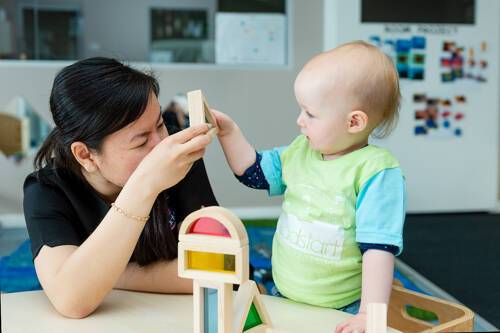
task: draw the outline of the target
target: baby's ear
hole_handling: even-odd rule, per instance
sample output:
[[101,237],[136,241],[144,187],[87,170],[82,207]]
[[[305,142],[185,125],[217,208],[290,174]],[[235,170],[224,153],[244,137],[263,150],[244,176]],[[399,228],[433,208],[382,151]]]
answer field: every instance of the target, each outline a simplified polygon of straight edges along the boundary
[[364,112],[360,110],[356,110],[351,112],[348,114],[348,132],[352,134],[356,134],[361,132],[365,130],[367,128],[368,124],[368,115]]

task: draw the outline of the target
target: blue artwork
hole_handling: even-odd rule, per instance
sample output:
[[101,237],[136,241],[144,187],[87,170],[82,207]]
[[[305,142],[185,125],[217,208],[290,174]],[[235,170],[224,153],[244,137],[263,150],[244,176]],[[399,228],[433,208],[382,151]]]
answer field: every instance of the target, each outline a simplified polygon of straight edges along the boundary
[[379,36],[373,36],[369,38],[370,42],[381,49],[385,53],[392,58],[401,79],[418,80],[425,80],[426,47],[426,37],[414,36],[408,39],[383,39]]

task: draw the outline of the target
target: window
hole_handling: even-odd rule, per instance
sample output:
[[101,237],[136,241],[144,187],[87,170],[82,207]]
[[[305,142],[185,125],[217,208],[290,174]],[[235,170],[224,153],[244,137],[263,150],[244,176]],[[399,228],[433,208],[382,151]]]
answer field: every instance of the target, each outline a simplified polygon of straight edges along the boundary
[[150,12],[151,22],[151,37],[150,60],[153,62],[182,62],[186,63],[213,62],[213,56],[208,52],[206,46],[209,42],[208,33],[208,10],[197,10],[157,9],[153,8]]
[[0,0],[0,59],[57,60],[71,60],[99,56],[113,57],[127,61],[165,63],[246,64],[285,65],[287,61],[288,41],[287,0],[194,0],[187,3],[171,0],[119,0],[67,0],[63,1],[47,0]]
[[69,60],[78,58],[79,44],[81,41],[81,32],[78,25],[80,14],[78,9],[73,10],[61,8],[35,8],[32,6],[27,6],[22,9],[22,35],[21,58],[29,59],[58,60]]

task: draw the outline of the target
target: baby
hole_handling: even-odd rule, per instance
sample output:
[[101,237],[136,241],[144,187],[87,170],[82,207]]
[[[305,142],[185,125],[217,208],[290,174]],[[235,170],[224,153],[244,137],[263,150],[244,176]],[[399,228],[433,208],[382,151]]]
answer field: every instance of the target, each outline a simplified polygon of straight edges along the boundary
[[223,113],[213,111],[220,129],[218,135],[229,166],[242,183],[253,188],[267,189],[270,195],[285,195],[273,243],[272,262],[274,280],[280,293],[290,299],[319,306],[336,308],[356,315],[337,326],[336,332],[364,332],[366,328],[366,308],[368,303],[388,303],[393,279],[394,256],[402,252],[403,245],[402,236],[406,203],[405,180],[397,159],[385,149],[367,143],[370,135],[385,136],[394,128],[398,117],[400,95],[398,75],[390,58],[375,47],[357,40],[313,57],[298,74],[294,87],[296,98],[301,110],[297,120],[301,133],[289,146],[258,152],[248,143],[236,123]]

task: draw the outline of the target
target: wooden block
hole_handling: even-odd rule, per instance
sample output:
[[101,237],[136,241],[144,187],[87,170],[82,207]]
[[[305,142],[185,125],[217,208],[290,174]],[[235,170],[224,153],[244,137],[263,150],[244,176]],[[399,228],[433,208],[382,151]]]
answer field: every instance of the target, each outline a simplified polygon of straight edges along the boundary
[[219,290],[212,288],[201,288],[201,293],[202,291],[204,296],[203,313],[203,324],[205,333],[218,333],[224,330],[224,325],[220,325],[219,318],[219,299],[218,301],[219,294]]
[[185,235],[179,235],[179,241],[186,243],[195,243],[207,245],[207,247],[219,247],[220,249],[231,248],[238,248],[248,245],[246,244],[242,244],[239,240],[230,238],[226,238],[209,235],[189,234]]
[[222,288],[219,289],[218,298],[218,305],[219,329],[219,333],[230,333],[232,328],[233,310],[233,284],[224,284]]
[[204,296],[202,291],[202,287],[198,280],[193,280],[193,321],[194,333],[204,333],[203,317],[204,313],[203,305],[204,303]]
[[[243,246],[248,244],[248,236],[245,227],[239,218],[229,210],[225,208],[217,206],[212,206],[208,207],[205,207],[193,212],[186,217],[182,223],[179,232],[179,241],[192,241],[188,238],[193,236],[193,239],[199,238],[199,234],[189,234],[190,226],[199,219],[205,217],[209,217],[218,221],[226,227],[231,236],[231,239],[237,241]],[[214,237],[209,239],[213,239],[217,244],[221,238]]]
[[201,279],[197,279],[196,282],[197,280],[198,285],[202,287],[209,288],[217,289],[222,287],[225,283],[218,281],[205,280]]
[[[204,333],[205,331],[206,320],[205,315],[205,307],[207,304],[205,297],[205,290],[209,289],[213,289],[217,291],[217,333],[230,333],[232,328],[233,306],[233,297],[232,284],[223,283],[214,281],[200,280],[194,280],[193,288],[194,306],[194,333]],[[215,309],[209,309],[212,311]]]
[[[403,332],[412,331],[452,332],[472,332],[474,320],[474,313],[469,309],[461,304],[457,304],[409,290],[397,285],[393,285],[390,302],[388,308],[388,323],[390,327],[397,329]],[[407,315],[406,308],[409,305],[435,313],[439,319],[439,323],[435,324],[415,319]]]
[[369,303],[367,307],[367,326],[366,333],[387,333],[387,304],[383,303]]
[[241,247],[235,246],[222,246],[224,245],[219,246],[213,242],[205,243],[203,241],[193,242],[188,242],[181,241],[179,244],[179,255],[181,250],[186,251],[186,250],[204,252],[224,254],[228,254],[239,255],[242,251],[244,249],[248,250],[248,246]]
[[[226,283],[241,284],[248,280],[249,276],[249,251],[248,246],[241,248],[229,247],[231,248],[222,248],[216,245],[207,246],[206,244],[180,242],[178,246],[178,275],[183,278],[198,279],[213,281],[218,281]],[[235,267],[234,273],[211,270],[202,270],[189,267],[189,259],[187,255],[187,251],[194,251],[214,253],[234,255],[235,257],[234,263]]]
[[250,280],[249,279],[249,248],[250,247],[246,246],[241,249],[241,260],[237,261],[236,264],[237,266],[238,282],[240,285],[245,283]]
[[234,300],[233,320],[232,333],[242,333],[245,327],[247,319],[252,311],[256,311],[258,318],[256,326],[248,328],[244,331],[246,333],[265,333],[272,329],[272,323],[269,315],[260,297],[260,294],[254,281],[248,280],[239,287]]
[[220,237],[224,237],[231,238],[231,235],[227,229],[222,223],[215,219],[211,217],[206,217],[206,216],[198,219],[190,226],[189,230],[189,234],[193,234],[210,235]]
[[[239,218],[228,210],[221,207],[206,207],[192,213],[183,221],[179,233],[178,258],[178,276],[193,279],[194,327],[194,333],[204,333],[215,329],[217,324],[217,333],[228,333],[233,331],[233,301],[232,284],[246,284],[249,280],[249,256],[248,237],[245,227]],[[243,288],[240,298],[249,293],[251,297],[246,316],[251,311],[258,314],[258,318],[262,318],[262,323],[245,331],[249,333],[266,333],[266,329],[271,329],[269,317],[261,301],[255,282],[251,281],[251,285]],[[217,320],[215,325],[214,298],[217,292]],[[247,317],[242,318],[242,325],[245,325]],[[213,220],[198,221],[202,218],[209,218]],[[191,229],[198,222],[198,226]]]
[[193,269],[207,271],[227,273],[231,273],[235,274],[235,255],[214,253],[197,251],[187,251],[186,255],[188,256],[188,269]]
[[213,115],[203,94],[201,90],[195,90],[187,93],[188,105],[189,112],[190,126],[206,123],[210,124],[214,127],[210,130],[212,135],[212,136],[216,135],[218,130],[217,124]]

